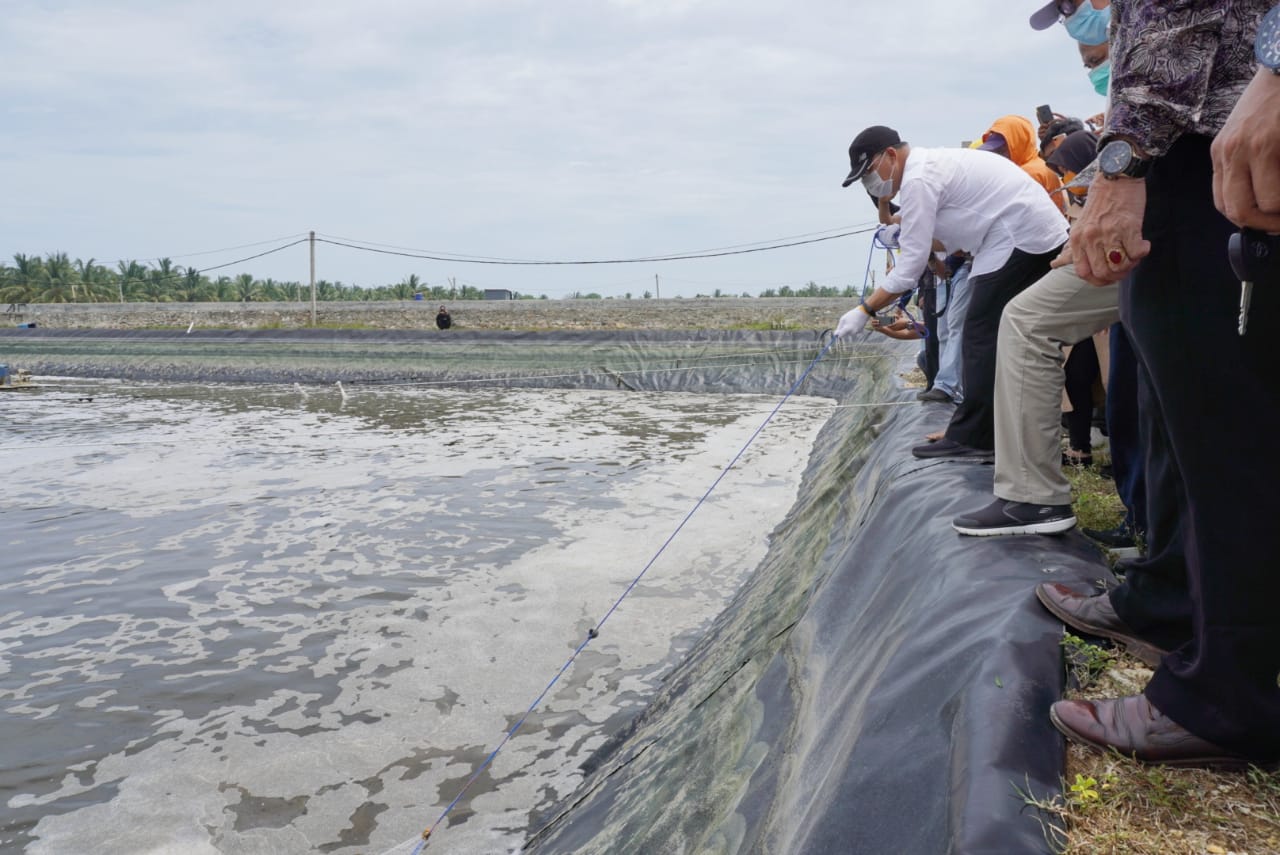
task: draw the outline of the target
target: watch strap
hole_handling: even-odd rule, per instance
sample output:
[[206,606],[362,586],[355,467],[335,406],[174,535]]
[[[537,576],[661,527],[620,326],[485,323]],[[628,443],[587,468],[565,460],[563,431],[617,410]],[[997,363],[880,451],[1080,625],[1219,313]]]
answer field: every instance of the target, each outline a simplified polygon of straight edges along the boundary
[[1254,43],[1255,57],[1258,63],[1276,74],[1280,74],[1280,5],[1275,5],[1261,20]]

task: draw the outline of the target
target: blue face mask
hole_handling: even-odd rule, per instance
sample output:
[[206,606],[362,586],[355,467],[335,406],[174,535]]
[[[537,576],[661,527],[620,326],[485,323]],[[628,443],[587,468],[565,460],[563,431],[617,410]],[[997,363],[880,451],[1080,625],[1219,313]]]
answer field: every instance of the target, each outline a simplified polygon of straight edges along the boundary
[[1089,0],[1082,0],[1081,5],[1073,15],[1065,20],[1064,25],[1070,35],[1080,43],[1091,46],[1102,44],[1108,40],[1108,30],[1110,22],[1110,6],[1100,10],[1095,8]]
[[1105,97],[1107,95],[1110,81],[1110,64],[1109,59],[1100,65],[1088,71],[1089,78],[1098,94]]

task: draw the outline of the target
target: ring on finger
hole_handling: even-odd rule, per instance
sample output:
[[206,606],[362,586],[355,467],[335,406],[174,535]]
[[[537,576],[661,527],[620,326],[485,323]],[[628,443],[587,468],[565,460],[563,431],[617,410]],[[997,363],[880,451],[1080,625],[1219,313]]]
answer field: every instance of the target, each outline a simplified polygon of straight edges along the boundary
[[1127,257],[1123,250],[1118,248],[1113,248],[1107,251],[1106,256],[1109,263],[1113,266],[1118,266],[1124,263]]

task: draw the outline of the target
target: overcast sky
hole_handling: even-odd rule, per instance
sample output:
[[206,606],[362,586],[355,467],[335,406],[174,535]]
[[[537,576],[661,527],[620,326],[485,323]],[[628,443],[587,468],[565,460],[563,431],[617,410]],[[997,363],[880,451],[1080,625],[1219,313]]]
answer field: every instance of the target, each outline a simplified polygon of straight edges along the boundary
[[[874,210],[858,188],[841,189],[851,137],[868,124],[889,124],[915,145],[955,146],[1008,112],[1032,117],[1037,103],[1080,116],[1101,111],[1073,43],[1061,27],[1037,33],[1026,24],[1035,0],[839,2],[835,0],[436,0],[148,2],[8,0],[0,26],[0,190],[0,257],[57,251],[102,262],[163,257],[203,270],[286,242],[194,255],[314,231],[322,235],[439,253],[540,260],[629,258],[726,247],[837,230],[873,221]],[[868,240],[860,236],[768,252],[695,261],[579,267],[513,267],[416,260],[319,245],[317,277],[365,285],[397,282],[413,272],[430,285],[446,280],[557,297],[576,291],[639,297],[660,275],[661,296],[751,292],[784,285],[862,283]],[[217,272],[307,281],[306,245]]]

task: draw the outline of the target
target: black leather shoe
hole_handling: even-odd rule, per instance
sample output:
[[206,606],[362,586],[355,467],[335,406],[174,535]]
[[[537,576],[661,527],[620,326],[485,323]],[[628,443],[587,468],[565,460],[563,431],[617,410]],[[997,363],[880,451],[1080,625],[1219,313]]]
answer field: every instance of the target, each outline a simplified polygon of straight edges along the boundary
[[940,459],[971,460],[977,462],[990,463],[994,462],[994,450],[987,450],[972,448],[945,438],[935,442],[914,447],[911,452],[916,458],[925,459]]
[[952,403],[954,402],[952,397],[940,389],[935,387],[916,394],[917,400],[924,402],[929,402]]
[[1100,530],[1096,529],[1082,528],[1081,533],[1091,540],[1105,547],[1113,549],[1131,548],[1136,546],[1136,540],[1131,530],[1122,524],[1112,529]]
[[1090,596],[1078,594],[1060,583],[1042,583],[1036,587],[1036,596],[1047,609],[1071,628],[1084,633],[1109,639],[1122,643],[1132,654],[1151,667],[1157,667],[1167,651],[1143,639],[1119,618],[1112,605],[1108,594],[1104,593]]
[[1016,534],[1057,534],[1065,532],[1074,527],[1077,521],[1070,505],[1044,505],[1008,501],[997,498],[993,503],[981,509],[956,517],[951,525],[960,534],[974,536],[986,536]]
[[1114,750],[1145,763],[1175,766],[1227,769],[1243,769],[1250,765],[1250,759],[1222,748],[1195,735],[1163,714],[1141,694],[1117,699],[1058,701],[1050,707],[1050,717],[1055,727],[1071,740],[1101,752]]

